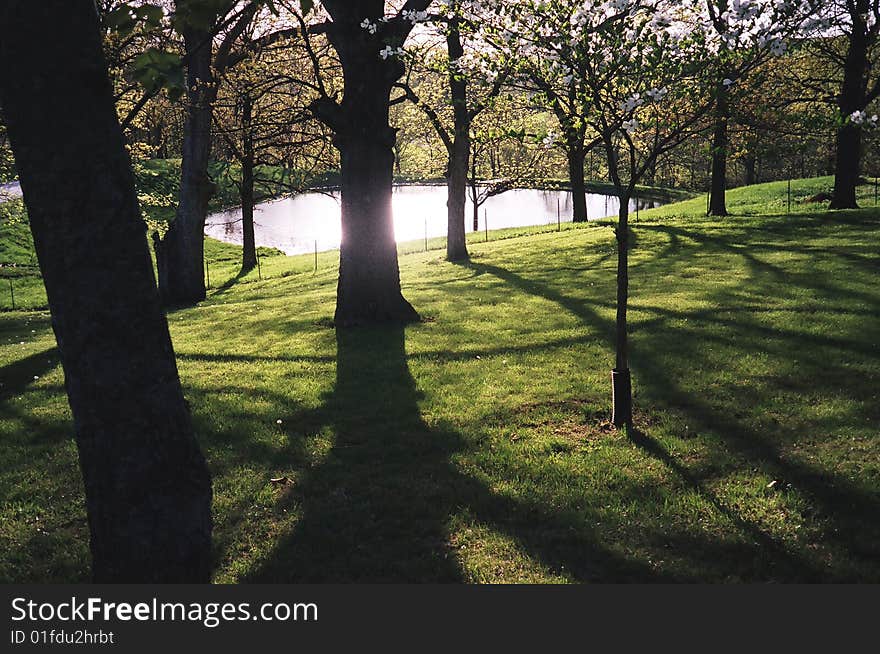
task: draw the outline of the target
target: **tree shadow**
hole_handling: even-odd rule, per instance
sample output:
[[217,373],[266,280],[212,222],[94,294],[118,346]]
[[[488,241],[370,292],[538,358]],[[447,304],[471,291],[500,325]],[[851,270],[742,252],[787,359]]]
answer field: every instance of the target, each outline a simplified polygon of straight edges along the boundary
[[6,365],[0,368],[0,402],[22,393],[34,382],[36,377],[42,376],[59,365],[59,353],[56,347],[52,347]]
[[[833,470],[801,461],[784,451],[786,430],[758,431],[742,420],[714,407],[705,397],[686,392],[677,381],[690,366],[699,365],[700,350],[692,345],[702,338],[718,338],[705,330],[673,328],[661,319],[633,322],[632,330],[641,333],[651,325],[651,340],[640,339],[633,353],[633,367],[643,391],[659,406],[676,410],[696,427],[717,434],[720,439],[717,455],[720,461],[729,455],[723,451],[726,447],[752,465],[756,464],[790,483],[814,503],[815,508],[827,522],[822,534],[826,542],[839,544],[853,562],[868,563],[876,556],[876,549],[863,534],[865,525],[880,509],[876,494],[869,493]],[[789,551],[758,524],[747,520],[708,491],[701,476],[688,470],[655,441],[638,432],[632,441],[644,451],[665,464],[761,547],[762,555],[772,557],[779,569],[798,579],[815,580],[834,578],[835,572],[824,570]],[[497,266],[470,263],[466,265],[495,276],[523,291],[550,300],[574,314],[608,340],[614,324],[601,316],[586,300],[569,296],[541,282]],[[760,325],[735,320],[721,321],[735,331],[746,352],[767,345],[760,337],[775,336],[778,349],[774,355],[787,357],[785,338],[804,335],[770,330]],[[744,256],[756,276],[787,279],[783,270],[733,248],[737,254]],[[836,387],[819,378],[816,387],[828,395],[840,394],[868,399],[873,391],[855,384],[850,388]],[[806,339],[819,347],[848,347],[867,355],[865,348],[852,341],[833,336],[817,336]],[[734,406],[755,406],[758,398],[750,397],[748,388],[724,389],[740,397]],[[670,352],[677,353],[675,370],[664,365]],[[697,316],[686,312],[677,317],[689,317],[692,325]],[[703,245],[715,240],[698,235]],[[685,230],[678,230],[677,236],[692,236]],[[718,245],[731,250],[722,240]],[[676,248],[680,243],[673,237]]]
[[336,435],[331,453],[316,467],[306,472],[279,502],[300,507],[303,515],[293,529],[245,579],[252,582],[460,582],[467,579],[449,535],[452,518],[464,512],[512,540],[523,551],[552,570],[563,570],[575,580],[630,581],[675,580],[643,562],[609,551],[589,525],[576,522],[562,512],[550,512],[537,502],[520,501],[494,492],[482,482],[462,472],[451,459],[469,448],[464,438],[452,430],[425,424],[419,409],[421,395],[407,365],[403,328],[384,329],[337,330],[337,383],[320,408],[297,416],[299,428],[309,433],[329,426]]

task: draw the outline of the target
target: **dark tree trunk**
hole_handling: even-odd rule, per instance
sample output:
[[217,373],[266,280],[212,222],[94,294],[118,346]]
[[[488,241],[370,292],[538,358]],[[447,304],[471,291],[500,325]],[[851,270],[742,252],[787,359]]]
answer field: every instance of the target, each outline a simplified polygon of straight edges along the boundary
[[628,220],[629,216],[629,196],[621,192],[618,227],[616,232],[618,248],[616,328],[616,367],[612,373],[613,411],[612,421],[615,426],[632,427],[632,397],[630,373],[628,363],[628,334],[627,330],[628,290],[629,285],[628,272],[629,234]]
[[242,106],[243,143],[241,164],[242,170],[240,197],[242,208],[242,233],[243,253],[241,274],[246,274],[257,266],[254,226],[254,165],[255,161],[252,118],[253,103],[250,97],[245,97]]
[[585,174],[585,159],[586,155],[582,142],[569,140],[566,149],[570,184],[572,189],[573,221],[577,223],[587,222],[588,218],[586,195]]
[[710,197],[709,215],[716,216],[728,216],[726,205],[729,118],[730,114],[728,91],[724,84],[719,84],[717,101],[714,122],[714,130],[712,148],[711,188]]
[[374,130],[346,135],[343,140],[336,139],[341,153],[342,221],[342,236],[335,322],[340,327],[386,322],[399,323],[417,321],[420,317],[401,294],[396,244],[391,211],[392,171],[393,158],[391,148],[394,132],[386,124],[384,132]]
[[468,169],[468,161],[470,149],[469,135],[465,134],[455,138],[452,154],[449,161],[448,194],[447,207],[448,211],[447,260],[452,261],[466,261],[469,257],[466,241],[466,220],[465,222]]
[[836,209],[851,209],[858,208],[856,193],[860,172],[861,144],[861,128],[850,123],[840,128],[837,133],[836,148],[835,179],[833,197],[830,207]]
[[748,186],[753,185],[757,183],[756,167],[757,161],[754,156],[746,156],[744,160],[745,178],[745,185]]
[[210,576],[211,490],[209,473],[196,440],[180,385],[167,324],[160,305],[131,170],[108,81],[95,5],[91,0],[0,0],[0,100],[4,108],[64,370],[85,489],[95,582],[207,582]]
[[345,16],[346,20],[335,25],[328,35],[341,60],[346,93],[341,104],[325,98],[312,104],[312,112],[335,131],[335,144],[341,154],[341,198],[342,232],[335,323],[340,327],[382,323],[404,323],[418,321],[419,315],[401,293],[397,251],[391,208],[394,156],[392,152],[397,132],[389,126],[390,96],[393,85],[405,71],[402,63],[392,56],[383,61],[378,55],[382,43],[359,26],[357,9],[339,2],[324,4],[335,16]]
[[[470,139],[470,129],[471,119],[467,102],[467,82],[465,77],[454,70],[450,71],[449,79],[454,118],[452,148],[449,154],[447,212],[448,219],[447,234],[447,260],[452,261],[463,261],[470,257],[467,249],[465,220],[468,167],[471,144]],[[447,35],[448,54],[451,61],[456,61],[463,56],[464,52],[457,23],[453,21]]]
[[854,112],[864,109],[867,89],[868,49],[864,23],[858,14],[868,14],[868,2],[860,2],[849,37],[849,47],[844,67],[844,77],[838,104],[842,117],[845,121],[838,130],[836,144],[835,181],[831,209],[853,209],[858,207],[856,196],[856,191],[860,175],[862,128],[849,120],[849,116]]
[[187,113],[184,128],[182,155],[181,183],[176,214],[163,242],[166,276],[158,279],[163,302],[169,306],[186,306],[196,304],[205,298],[206,294],[203,266],[204,258],[204,229],[210,200],[215,190],[208,173],[211,142],[212,103],[215,93],[212,69],[212,52],[209,35],[201,30],[187,29],[184,33],[185,46],[188,57],[187,78]]

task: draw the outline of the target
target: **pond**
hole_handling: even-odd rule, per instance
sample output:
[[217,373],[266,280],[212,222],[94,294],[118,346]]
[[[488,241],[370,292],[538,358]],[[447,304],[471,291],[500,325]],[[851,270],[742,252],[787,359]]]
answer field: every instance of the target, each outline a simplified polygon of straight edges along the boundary
[[[255,238],[257,245],[276,248],[290,255],[337,249],[340,243],[341,220],[338,192],[309,192],[295,196],[263,203],[255,207]],[[563,222],[571,221],[572,197],[571,192],[516,188],[490,198],[480,208],[480,229],[491,229],[556,224],[557,211]],[[401,242],[445,236],[447,228],[446,205],[447,192],[445,185],[401,185],[394,188],[392,203],[396,240]],[[209,215],[204,234],[221,241],[240,245],[242,241],[240,209]],[[594,220],[618,214],[619,199],[614,196],[588,193],[588,217]],[[631,210],[652,208],[661,204],[653,200],[631,200]],[[469,200],[466,212],[467,227],[472,228],[472,206]]]

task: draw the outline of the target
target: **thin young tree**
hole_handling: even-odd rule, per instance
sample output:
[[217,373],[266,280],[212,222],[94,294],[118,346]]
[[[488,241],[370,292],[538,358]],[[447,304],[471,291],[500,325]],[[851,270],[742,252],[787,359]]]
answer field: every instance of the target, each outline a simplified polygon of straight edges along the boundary
[[307,110],[306,103],[311,96],[305,89],[311,82],[303,77],[312,67],[305,65],[301,42],[288,39],[280,39],[259,47],[254,34],[248,34],[248,56],[225,71],[214,113],[214,135],[220,139],[219,151],[229,160],[238,164],[236,175],[233,166],[227,166],[227,176],[238,189],[241,207],[242,243],[242,275],[258,266],[254,219],[255,205],[261,194],[271,196],[302,191],[308,181],[308,175],[327,159],[329,141],[322,128]]
[[102,52],[98,18],[93,0],[0,0],[0,92],[61,357],[86,495],[94,580],[100,582],[206,582],[211,578],[211,482],[182,393],[166,319],[161,308],[134,184]]
[[445,42],[445,56],[438,56],[436,47],[421,47],[417,57],[422,75],[441,74],[447,78],[450,120],[446,118],[444,109],[426,101],[411,84],[399,84],[408,99],[421,109],[435,130],[447,152],[447,261],[462,261],[468,259],[465,218],[469,167],[472,144],[472,127],[476,118],[487,109],[502,90],[508,73],[500,61],[486,66],[487,44],[473,37],[480,33],[476,27],[482,20],[483,3],[454,0],[446,5],[444,13],[430,16],[431,22]]

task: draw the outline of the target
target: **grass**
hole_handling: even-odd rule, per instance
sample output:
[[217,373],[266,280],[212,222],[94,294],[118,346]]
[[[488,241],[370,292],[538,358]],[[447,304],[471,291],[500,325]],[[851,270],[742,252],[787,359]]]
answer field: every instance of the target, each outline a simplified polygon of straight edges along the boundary
[[[452,266],[436,250],[401,257],[403,292],[428,320],[408,328],[337,333],[329,327],[335,297],[335,254],[307,257],[272,257],[264,261],[262,282],[255,273],[237,280],[211,244],[218,283],[201,306],[169,315],[183,383],[214,476],[216,581],[441,581],[486,582],[686,581],[880,581],[880,448],[880,330],[878,285],[880,210],[829,213],[796,200],[792,215],[786,215],[785,183],[731,191],[729,219],[704,218],[702,199],[643,213],[633,229],[631,331],[637,429],[630,435],[609,428],[615,257],[611,226],[593,225],[472,244],[472,263]],[[16,311],[0,316],[0,581],[85,581],[88,573],[88,543],[81,484],[58,357],[46,312]],[[828,189],[829,179],[795,181],[797,199]]]

